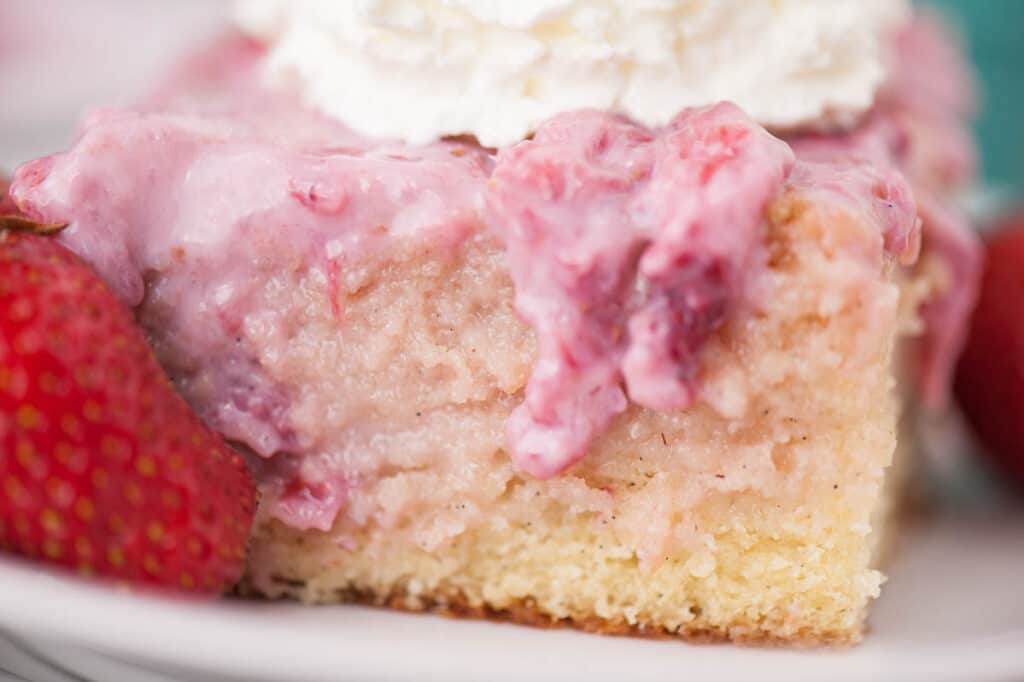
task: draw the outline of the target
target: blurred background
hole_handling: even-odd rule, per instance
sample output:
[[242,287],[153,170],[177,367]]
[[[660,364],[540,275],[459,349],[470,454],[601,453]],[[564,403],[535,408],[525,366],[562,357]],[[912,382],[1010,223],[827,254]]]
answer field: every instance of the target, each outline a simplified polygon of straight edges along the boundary
[[985,179],[991,185],[1017,197],[1024,195],[1024,0],[929,0],[928,4],[946,15],[962,32],[970,55],[976,65],[981,82],[981,108],[976,128],[982,147]]
[[0,0],[0,167],[10,171],[14,165],[68,145],[72,138],[78,117],[89,107],[129,102],[157,79],[184,50],[211,37],[221,27],[220,20],[229,6],[228,0]]

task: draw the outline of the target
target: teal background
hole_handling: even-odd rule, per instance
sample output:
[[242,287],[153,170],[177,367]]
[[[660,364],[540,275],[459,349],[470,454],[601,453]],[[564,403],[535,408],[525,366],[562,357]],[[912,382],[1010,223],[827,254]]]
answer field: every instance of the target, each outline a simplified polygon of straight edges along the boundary
[[934,5],[958,27],[964,36],[981,81],[981,109],[976,128],[982,152],[985,179],[997,187],[1012,190],[1017,197],[1024,197],[1024,0],[929,0],[921,4]]

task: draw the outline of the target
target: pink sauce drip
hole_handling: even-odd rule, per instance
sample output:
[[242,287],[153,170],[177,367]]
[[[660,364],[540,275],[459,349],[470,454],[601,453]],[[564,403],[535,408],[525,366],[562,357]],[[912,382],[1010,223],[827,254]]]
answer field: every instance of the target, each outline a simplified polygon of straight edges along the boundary
[[[790,181],[792,185],[813,193],[829,193],[831,200],[856,213],[863,214],[866,221],[878,226],[883,237],[884,250],[896,257],[902,265],[910,265],[917,261],[921,243],[921,234],[917,219],[917,208],[913,191],[903,174],[897,169],[894,154],[906,145],[906,137],[897,127],[878,117],[871,117],[858,129],[847,134],[809,135],[791,139],[790,143],[800,162]],[[877,259],[880,254],[871,252],[870,258]]]
[[681,410],[693,402],[699,348],[731,311],[741,290],[743,274],[760,242],[758,235],[766,203],[777,194],[794,160],[788,147],[759,127],[731,104],[682,112],[665,130],[651,131],[602,112],[587,111],[559,116],[543,126],[532,139],[500,152],[487,197],[491,224],[505,240],[516,291],[517,310],[538,333],[539,355],[522,404],[507,425],[512,457],[519,466],[537,477],[552,477],[583,457],[591,444],[627,406],[623,382],[633,402],[658,410]]
[[274,502],[270,507],[272,515],[290,527],[301,530],[315,529],[326,532],[330,531],[337,515],[346,503],[351,484],[345,474],[335,471],[320,455],[281,453],[270,459],[249,459],[256,480],[262,482],[261,493]]

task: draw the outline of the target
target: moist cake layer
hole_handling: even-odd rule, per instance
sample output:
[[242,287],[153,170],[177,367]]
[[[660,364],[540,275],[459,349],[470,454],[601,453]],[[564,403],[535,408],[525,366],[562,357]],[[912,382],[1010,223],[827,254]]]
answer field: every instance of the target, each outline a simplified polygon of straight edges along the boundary
[[[925,214],[925,266],[916,275],[902,270],[917,257],[920,233],[911,188],[896,167],[922,157],[914,113],[894,105],[876,112],[879,123],[840,137],[794,139],[790,147],[769,136],[729,104],[682,112],[669,127],[651,130],[604,112],[576,112],[554,118],[530,140],[495,154],[462,139],[415,147],[368,140],[255,84],[261,51],[246,42],[230,42],[195,63],[140,111],[96,113],[73,150],[20,168],[11,193],[33,218],[71,223],[61,238],[95,267],[138,312],[172,378],[209,423],[249,450],[265,496],[252,550],[250,585],[262,592],[326,601],[363,593],[409,605],[532,610],[543,617],[735,637],[853,639],[881,576],[871,568],[871,517],[895,443],[896,406],[890,357],[898,335],[915,332],[919,302],[951,317],[951,278],[974,269],[973,241]],[[941,389],[945,354],[923,374]],[[925,192],[941,173],[920,173]]]

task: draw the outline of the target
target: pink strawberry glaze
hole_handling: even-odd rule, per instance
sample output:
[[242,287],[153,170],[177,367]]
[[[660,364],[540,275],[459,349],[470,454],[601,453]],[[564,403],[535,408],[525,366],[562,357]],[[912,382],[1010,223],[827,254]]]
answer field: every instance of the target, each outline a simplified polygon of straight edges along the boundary
[[592,440],[628,405],[622,386],[624,382],[633,402],[663,411],[684,409],[692,403],[700,346],[735,307],[745,271],[754,264],[765,206],[779,191],[793,163],[792,151],[729,104],[683,112],[663,131],[651,131],[599,111],[561,115],[542,127],[533,139],[500,152],[487,197],[491,224],[505,239],[516,289],[517,312],[538,331],[539,353],[523,404],[511,416],[508,427],[512,456],[519,466],[537,477],[553,476],[584,456]]

